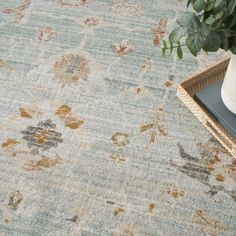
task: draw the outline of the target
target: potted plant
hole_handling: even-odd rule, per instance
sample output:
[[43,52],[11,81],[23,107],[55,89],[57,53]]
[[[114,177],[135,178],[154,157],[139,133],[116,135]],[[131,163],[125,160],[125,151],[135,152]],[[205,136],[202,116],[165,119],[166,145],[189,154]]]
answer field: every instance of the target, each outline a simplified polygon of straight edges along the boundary
[[177,19],[176,26],[169,35],[169,41],[163,40],[162,52],[165,56],[168,50],[172,54],[173,49],[177,49],[177,55],[181,60],[183,56],[182,47],[186,46],[192,54],[193,56],[197,56],[200,51],[203,50],[207,52],[214,52],[220,49],[232,52],[231,58],[225,77],[221,91],[221,96],[224,103],[229,110],[235,114],[236,114],[236,0],[188,0],[187,7],[191,7],[191,11],[183,13],[181,17]]

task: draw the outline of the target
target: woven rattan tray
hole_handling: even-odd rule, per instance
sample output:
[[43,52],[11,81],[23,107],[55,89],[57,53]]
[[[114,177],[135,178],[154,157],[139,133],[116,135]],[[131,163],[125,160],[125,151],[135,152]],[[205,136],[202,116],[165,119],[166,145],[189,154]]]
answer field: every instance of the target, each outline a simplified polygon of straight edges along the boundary
[[219,80],[223,80],[229,63],[229,59],[227,59],[211,67],[204,71],[193,76],[179,84],[177,91],[177,95],[180,99],[187,107],[197,118],[209,131],[225,148],[235,159],[236,157],[236,139],[234,138],[219,124],[217,122],[194,98],[194,94],[205,87]]

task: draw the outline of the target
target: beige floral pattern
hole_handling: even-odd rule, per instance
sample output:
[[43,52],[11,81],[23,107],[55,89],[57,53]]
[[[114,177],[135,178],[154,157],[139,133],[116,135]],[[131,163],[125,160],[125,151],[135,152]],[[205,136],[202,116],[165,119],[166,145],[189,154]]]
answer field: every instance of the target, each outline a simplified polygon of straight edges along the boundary
[[38,39],[43,42],[47,42],[47,41],[51,40],[56,37],[56,32],[50,27],[46,27],[41,29],[40,29],[38,33]]
[[226,55],[222,52],[206,55],[202,53],[195,59],[186,49],[183,60],[179,60],[175,57],[161,57],[161,41],[167,37],[175,19],[182,11],[187,1],[177,0],[169,1],[151,0],[1,0],[0,6],[0,235],[8,236],[31,235],[64,235],[68,236],[89,235],[136,236],[163,235],[167,236],[178,235],[199,236],[234,235],[236,231],[235,205],[236,201],[236,163],[200,124],[176,97],[176,85],[199,68],[213,63]]
[[75,83],[82,79],[83,80],[87,80],[89,76],[89,61],[83,56],[75,54],[68,54],[63,56],[62,57],[62,58],[53,65],[52,71],[55,75],[57,79],[58,79],[63,83]]
[[32,160],[24,164],[23,168],[27,171],[38,171],[53,167],[57,165],[62,163],[62,158],[60,158],[57,154],[57,157],[53,159],[54,158],[45,157],[47,156],[42,156],[40,160]]
[[123,56],[133,51],[134,51],[135,48],[134,45],[133,45],[128,41],[130,40],[122,40],[119,42],[117,42],[112,45],[113,51],[119,56]]
[[117,2],[109,6],[109,10],[112,12],[116,13],[120,15],[141,15],[143,9],[141,8],[143,7],[137,4],[134,4],[127,1],[121,0],[122,1],[117,1]]
[[101,23],[101,19],[99,17],[93,16],[87,16],[89,17],[85,17],[83,20],[83,24],[88,27],[94,27],[100,24]]

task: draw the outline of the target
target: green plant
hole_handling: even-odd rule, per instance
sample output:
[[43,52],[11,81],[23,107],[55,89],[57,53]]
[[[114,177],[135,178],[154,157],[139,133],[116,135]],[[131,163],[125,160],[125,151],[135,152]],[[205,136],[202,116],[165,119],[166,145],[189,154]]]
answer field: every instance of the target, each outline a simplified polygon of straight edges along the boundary
[[165,56],[168,50],[172,55],[173,49],[177,48],[177,54],[180,59],[183,57],[182,47],[186,46],[195,57],[202,49],[207,52],[214,52],[221,48],[226,51],[230,50],[234,54],[236,54],[236,0],[188,0],[187,4],[187,8],[191,6],[191,12],[185,12],[176,22],[177,25],[172,31],[169,35],[168,43],[165,39],[162,44],[162,54]]

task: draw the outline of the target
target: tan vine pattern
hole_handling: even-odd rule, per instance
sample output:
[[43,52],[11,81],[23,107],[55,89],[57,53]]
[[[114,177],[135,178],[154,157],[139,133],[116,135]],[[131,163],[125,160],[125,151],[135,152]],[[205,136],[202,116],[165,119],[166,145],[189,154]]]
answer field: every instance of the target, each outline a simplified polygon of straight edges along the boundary
[[139,5],[133,4],[123,0],[122,1],[118,1],[115,3],[109,6],[109,11],[113,12],[120,15],[140,15],[142,12],[142,7]]
[[154,122],[149,123],[145,123],[140,126],[139,130],[141,134],[148,134],[149,138],[149,144],[151,144],[155,142],[158,136],[168,136],[168,133],[166,127],[162,124],[161,123],[161,117],[162,117],[164,113],[163,109],[159,109],[159,110],[156,115],[155,118]]
[[194,210],[192,218],[192,222],[202,227],[201,229],[202,233],[206,233],[206,232],[210,235],[217,235],[223,232],[226,232],[227,230],[226,226],[221,222],[220,221],[210,217],[202,210],[198,209],[199,210]]
[[15,145],[19,143],[16,139],[12,139],[11,138],[7,139],[7,140],[3,142],[1,146],[2,146],[2,148],[10,147]]
[[87,0],[58,0],[62,7],[79,7],[85,5],[87,2]]
[[24,11],[28,8],[29,8],[30,5],[32,0],[22,0],[20,5],[18,7],[14,8],[6,8],[2,10],[3,13],[10,14],[15,14],[16,16],[16,22],[19,23],[22,19],[24,16]]

